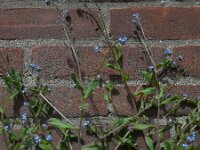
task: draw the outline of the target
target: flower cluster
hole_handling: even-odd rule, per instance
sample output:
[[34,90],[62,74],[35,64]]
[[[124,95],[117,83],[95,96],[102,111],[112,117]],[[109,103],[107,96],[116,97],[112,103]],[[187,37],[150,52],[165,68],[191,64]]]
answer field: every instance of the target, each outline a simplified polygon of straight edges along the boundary
[[173,51],[170,49],[166,49],[164,52],[164,54],[170,56],[171,55]]
[[89,128],[91,123],[91,120],[89,118],[85,118],[83,122],[83,126],[86,128]]
[[34,69],[38,71],[41,70],[40,66],[37,64],[31,64],[28,66],[32,69]]

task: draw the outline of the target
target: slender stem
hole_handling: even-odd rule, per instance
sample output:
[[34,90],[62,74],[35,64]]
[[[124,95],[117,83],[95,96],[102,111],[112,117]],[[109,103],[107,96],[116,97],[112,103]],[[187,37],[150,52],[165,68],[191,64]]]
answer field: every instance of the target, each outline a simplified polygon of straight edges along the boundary
[[81,130],[83,117],[84,110],[81,110],[81,113],[79,125],[78,136],[78,140],[79,150],[81,150]]
[[114,149],[115,150],[117,150],[122,143],[124,142],[125,138],[129,135],[130,131],[130,130],[123,136],[122,141],[121,143],[120,141]]
[[39,93],[39,96],[47,102],[62,118],[63,116],[63,120],[64,119],[68,122],[73,125],[73,123],[62,114],[50,101],[41,93]]

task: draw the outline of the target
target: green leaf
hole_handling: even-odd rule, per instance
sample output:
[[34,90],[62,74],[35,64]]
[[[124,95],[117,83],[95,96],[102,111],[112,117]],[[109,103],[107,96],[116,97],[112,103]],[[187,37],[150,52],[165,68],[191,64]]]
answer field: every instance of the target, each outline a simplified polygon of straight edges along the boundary
[[49,144],[45,143],[43,145],[43,143],[38,146],[43,150],[53,150],[52,146],[50,145],[52,144],[47,143]]
[[153,77],[153,73],[147,71],[143,71],[143,77],[146,82],[150,83],[151,82]]
[[94,90],[98,84],[98,82],[95,78],[95,80],[91,81],[88,86],[88,88],[84,91],[83,95],[83,99],[87,99]]
[[118,66],[111,64],[106,64],[106,66],[114,70],[120,71],[120,68]]
[[114,53],[115,51],[114,55],[115,53],[115,57],[118,63],[120,64],[121,63],[120,60],[122,56],[121,47],[120,46],[116,46],[114,50],[115,50]]
[[0,105],[0,113],[3,114],[4,114],[4,110]]
[[178,96],[174,96],[169,98],[168,98],[162,101],[161,101],[160,105],[164,105],[177,100],[180,98]]
[[155,87],[150,87],[148,88],[147,88],[134,94],[135,96],[142,95],[150,95],[154,94],[156,90]]
[[48,124],[50,124],[52,126],[62,129],[77,129],[77,127],[69,123],[63,121],[55,118],[52,118],[48,120]]
[[104,94],[104,99],[107,103],[111,103],[111,97],[110,93],[106,93],[108,94]]
[[138,130],[144,130],[148,128],[155,127],[153,125],[149,124],[141,124],[133,123],[132,126],[133,124],[133,129]]
[[149,148],[149,150],[154,150],[154,146],[153,141],[150,137],[146,136],[145,135],[145,140]]
[[19,91],[17,91],[13,92],[9,97],[9,100],[13,100],[19,93]]
[[101,144],[93,143],[91,144],[85,145],[83,148],[83,150],[104,150],[102,145]]
[[127,82],[129,79],[129,75],[127,74],[123,74],[123,81]]
[[72,73],[71,77],[73,81],[76,85],[79,90],[82,91],[83,91],[83,87],[80,83],[80,81],[79,81],[74,73]]
[[87,110],[89,108],[89,104],[87,103],[83,103],[79,105],[79,109],[82,110]]

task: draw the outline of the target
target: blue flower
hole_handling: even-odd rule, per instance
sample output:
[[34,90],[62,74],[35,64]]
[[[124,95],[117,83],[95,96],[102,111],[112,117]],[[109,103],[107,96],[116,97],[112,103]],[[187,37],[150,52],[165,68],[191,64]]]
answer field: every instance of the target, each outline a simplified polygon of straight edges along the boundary
[[196,133],[195,132],[191,132],[193,133],[191,134],[187,137],[187,141],[190,142],[194,142],[196,137]]
[[4,128],[5,131],[7,131],[11,129],[11,126],[9,125],[5,125]]
[[118,39],[119,43],[123,45],[126,43],[127,39],[127,37],[125,36],[120,36]]
[[187,143],[183,143],[182,146],[183,148],[188,149],[188,144]]
[[197,96],[196,99],[199,100],[200,100],[200,96]]
[[94,49],[95,52],[100,52],[100,48],[97,44]]
[[50,0],[46,0],[44,1],[46,5],[49,5],[50,4]]
[[170,49],[166,49],[164,52],[165,55],[171,55],[172,54],[172,50]]
[[42,126],[46,131],[48,129],[48,125],[46,124],[42,124]]
[[85,118],[83,122],[83,126],[87,128],[90,127],[91,120],[89,118]]
[[23,105],[27,107],[31,106],[30,105],[28,101],[24,101],[24,104]]
[[40,66],[37,64],[30,64],[29,67],[33,69],[38,70],[38,71],[41,70]]
[[183,94],[183,99],[186,100],[188,99],[188,94]]
[[34,140],[36,144],[40,144],[41,140],[41,137],[37,135],[35,135]]
[[53,139],[52,135],[48,134],[45,139],[48,141],[51,141]]
[[27,121],[27,113],[24,113],[20,115],[20,118],[23,124],[24,123]]

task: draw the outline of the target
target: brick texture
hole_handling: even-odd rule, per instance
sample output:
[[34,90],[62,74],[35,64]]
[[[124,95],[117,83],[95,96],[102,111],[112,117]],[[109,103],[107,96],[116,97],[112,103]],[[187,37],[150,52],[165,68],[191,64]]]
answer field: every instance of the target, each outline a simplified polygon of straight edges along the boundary
[[[0,12],[0,21],[1,19],[0,26],[0,39],[10,40],[15,39],[38,39],[42,38],[47,39],[62,39],[66,38],[63,29],[61,18],[61,12],[55,9],[47,8],[19,8],[13,9],[15,8],[11,9],[1,9]],[[79,39],[88,38],[94,38],[99,37],[100,34],[94,21],[88,12],[74,9],[75,10],[69,10],[69,15],[71,19],[71,23],[73,27],[72,30],[72,34],[75,38]]]
[[12,67],[17,70],[21,72],[23,71],[24,64],[24,60],[23,57],[24,59],[23,53],[24,55],[23,49],[19,48],[0,48],[0,73],[4,73],[9,69],[7,68]]
[[133,8],[117,9],[111,9],[110,13],[111,17],[110,25],[111,33],[114,37],[117,37],[121,35],[126,35],[130,37],[134,37],[134,30],[136,29],[132,22],[132,14],[137,12],[140,13],[141,22],[148,39],[166,39],[170,40],[183,39],[199,39],[200,37],[200,32],[199,28],[200,24],[200,20],[197,18],[200,18],[200,8],[198,7],[183,8],[181,7],[140,7],[142,8],[136,7],[131,7]]
[[[41,72],[41,77],[45,79],[70,79],[70,74],[77,71],[77,67],[75,63],[75,59],[73,58],[72,53],[69,47],[57,46],[39,46],[41,47],[36,47],[32,49],[32,62],[40,65],[42,69]],[[131,79],[137,79],[141,78],[142,71],[146,69],[150,64],[147,58],[144,53],[144,48],[139,46],[135,47],[136,46],[125,46],[122,48],[123,58],[122,63],[125,73],[129,74]],[[198,77],[200,74],[199,62],[200,60],[198,59],[200,48],[199,46],[187,46],[185,47],[176,47],[172,48],[173,52],[172,58],[174,59],[180,55],[184,57],[184,61],[179,61],[177,62],[180,66],[181,69],[185,69],[184,74],[187,74]],[[92,47],[78,47],[78,52],[77,52],[81,70],[82,76],[88,78],[95,76],[98,66],[102,63],[104,56],[104,52],[108,51],[105,49],[102,50],[102,53],[95,53]],[[152,47],[152,51],[156,62],[159,63],[160,59],[164,57],[163,53],[165,49],[164,47]],[[115,71],[104,67],[101,72],[102,76],[106,78],[115,78],[120,74]]]

